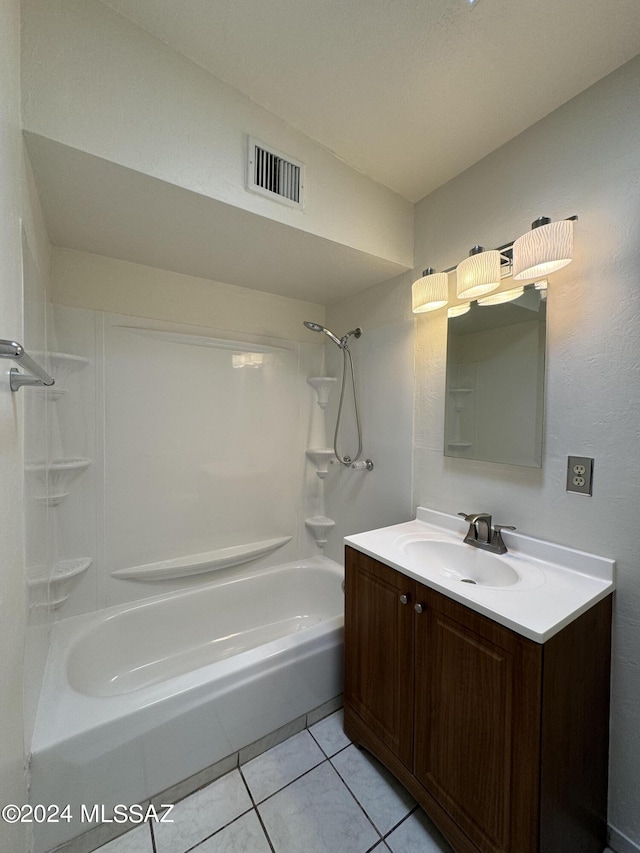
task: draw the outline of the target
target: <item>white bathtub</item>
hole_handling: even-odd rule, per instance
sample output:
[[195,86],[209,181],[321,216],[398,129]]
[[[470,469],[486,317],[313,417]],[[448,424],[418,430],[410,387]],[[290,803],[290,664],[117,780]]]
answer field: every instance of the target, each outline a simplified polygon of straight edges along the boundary
[[281,565],[183,592],[64,620],[55,624],[39,708],[31,759],[31,803],[69,805],[74,821],[36,826],[36,853],[49,849],[91,828],[79,821],[82,805],[139,804],[335,697],[342,692],[343,568],[327,558],[315,557],[303,562]]

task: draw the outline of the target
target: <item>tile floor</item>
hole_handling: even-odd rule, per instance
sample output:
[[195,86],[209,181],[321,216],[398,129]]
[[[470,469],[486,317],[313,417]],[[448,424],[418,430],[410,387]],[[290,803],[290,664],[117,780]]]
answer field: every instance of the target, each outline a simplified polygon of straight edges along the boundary
[[99,848],[99,853],[241,853],[408,853],[451,853],[451,849],[412,798],[379,763],[364,751],[356,750],[342,730],[342,712],[338,711],[262,754],[176,804],[171,816],[175,822],[144,825]]

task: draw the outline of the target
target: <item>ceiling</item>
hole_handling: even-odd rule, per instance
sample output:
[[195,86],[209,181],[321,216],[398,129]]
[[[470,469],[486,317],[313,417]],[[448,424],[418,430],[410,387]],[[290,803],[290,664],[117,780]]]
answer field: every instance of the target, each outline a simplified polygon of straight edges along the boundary
[[414,202],[474,163],[637,54],[640,43],[640,1],[631,0],[478,0],[473,7],[465,0],[221,0],[102,0],[105,4],[165,42],[327,148],[360,171]]

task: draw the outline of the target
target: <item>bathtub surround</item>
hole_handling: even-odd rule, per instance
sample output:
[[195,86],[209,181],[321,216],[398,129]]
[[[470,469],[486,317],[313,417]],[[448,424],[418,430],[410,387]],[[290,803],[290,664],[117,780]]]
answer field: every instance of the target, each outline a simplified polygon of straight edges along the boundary
[[[93,561],[68,604],[57,615],[67,616],[211,580],[211,572],[238,563],[237,568],[273,565],[320,552],[304,521],[323,514],[322,486],[304,452],[309,442],[325,443],[324,412],[314,403],[315,393],[305,379],[322,371],[322,345],[181,324],[158,322],[55,305],[55,320],[59,340],[92,363],[76,376],[76,392],[55,403],[55,413],[65,445],[95,461],[78,480],[61,506],[60,559],[90,557]],[[161,399],[173,399],[180,405],[167,409],[163,417],[148,418],[148,412],[161,412]],[[256,353],[261,364],[239,363],[242,353]],[[139,268],[127,264],[134,293]],[[269,498],[277,490],[278,502]]]

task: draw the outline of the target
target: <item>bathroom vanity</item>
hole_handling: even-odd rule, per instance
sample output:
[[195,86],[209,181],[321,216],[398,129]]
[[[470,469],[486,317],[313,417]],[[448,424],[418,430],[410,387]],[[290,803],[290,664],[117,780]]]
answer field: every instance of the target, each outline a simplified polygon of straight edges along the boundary
[[[613,562],[513,534],[505,535],[510,553],[497,558],[461,544],[466,525],[453,517],[420,509],[418,521],[346,538],[345,662],[344,729],[354,743],[369,750],[406,786],[458,853],[603,853],[606,823],[611,612]],[[586,574],[577,571],[581,558]]]

